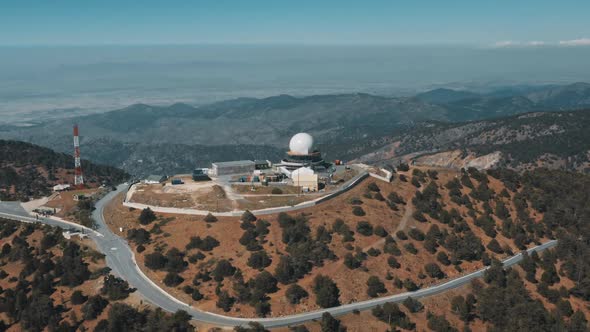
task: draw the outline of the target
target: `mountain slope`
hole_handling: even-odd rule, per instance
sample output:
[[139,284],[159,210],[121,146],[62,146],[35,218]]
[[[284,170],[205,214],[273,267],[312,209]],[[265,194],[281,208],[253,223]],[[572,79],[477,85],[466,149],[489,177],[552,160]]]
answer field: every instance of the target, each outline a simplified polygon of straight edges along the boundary
[[[392,143],[372,153],[364,155],[360,160],[372,163],[385,163],[406,158],[428,165],[464,167],[476,158],[487,156],[498,156],[494,166],[506,166],[519,169],[540,165],[555,168],[575,170],[585,170],[589,167],[590,149],[590,133],[587,129],[590,124],[590,109],[580,111],[562,112],[532,113],[499,119],[457,124],[449,124],[433,123],[425,124],[415,131],[391,138]],[[478,166],[477,161],[471,166]],[[485,163],[484,159],[479,161]]]
[[414,98],[431,103],[442,104],[451,102],[455,102],[461,100],[475,98],[479,96],[478,94],[469,91],[448,89],[446,88],[440,88],[417,94]]
[[[114,228],[124,224],[131,228],[127,237],[137,251],[138,264],[145,267],[146,275],[180,299],[200,309],[239,317],[282,316],[426,287],[491,264],[493,271],[499,272],[493,260],[505,258],[527,248],[554,238],[566,242],[572,240],[571,234],[587,234],[587,211],[585,207],[588,176],[574,173],[540,170],[522,175],[505,169],[486,173],[471,169],[467,171],[441,170],[412,167],[397,173],[392,183],[368,180],[334,199],[296,214],[265,215],[264,222],[245,212],[240,221],[235,216],[209,220],[180,214],[170,221],[160,220],[148,225],[138,223],[140,211],[131,211],[115,200],[107,214]],[[587,285],[575,281],[577,266],[586,271],[587,262],[569,257],[577,249],[566,243],[557,257],[543,257],[542,269],[552,278],[537,276],[540,285],[547,284],[554,289],[562,285],[567,289],[559,294],[575,306],[581,303],[587,313]],[[553,270],[557,258],[565,264],[559,272],[564,284],[554,281],[557,269]],[[569,197],[562,192],[569,187],[581,194],[568,193]],[[538,292],[549,298],[553,291]],[[499,322],[480,316],[493,325]],[[482,300],[478,308],[489,308]],[[193,294],[184,290],[193,288]]]
[[590,105],[590,84],[579,82],[571,85],[554,87],[531,93],[527,95],[527,98],[536,103],[550,108],[565,109],[577,108],[577,107]]
[[307,131],[319,138],[338,135],[347,138],[347,133],[359,125],[365,128],[364,133],[372,134],[374,130],[381,132],[406,124],[429,119],[445,120],[445,110],[439,106],[427,104],[416,100],[381,97],[363,94],[348,94],[304,97],[279,96],[261,99],[242,98],[198,107],[194,107],[184,104],[176,104],[166,107],[158,107],[140,104],[134,105],[121,110],[82,117],[66,121],[58,121],[16,131],[15,135],[21,134],[35,140],[48,133],[68,132],[73,120],[80,125],[82,135],[87,138],[108,137],[115,140],[125,142],[192,144],[214,145],[235,144],[248,144],[286,146],[289,138],[298,131]]
[[43,123],[30,127],[0,127],[0,137],[31,142],[69,153],[71,146],[70,127],[75,121],[80,125],[83,155],[95,161],[120,167],[139,176],[151,173],[167,173],[188,172],[196,166],[205,166],[213,161],[243,158],[278,158],[287,148],[289,139],[293,134],[303,131],[311,133],[327,159],[351,160],[394,142],[393,137],[422,131],[424,122],[450,123],[498,118],[534,111],[551,111],[590,106],[590,91],[584,82],[564,86],[520,87],[487,93],[474,93],[462,90],[438,89],[409,98],[393,98],[360,93],[298,97],[283,95],[259,99],[253,98],[239,98],[196,107],[180,103],[167,106],[133,105],[117,111]]
[[[31,197],[45,196],[51,192],[51,186],[60,183],[73,183],[74,161],[71,155],[55,152],[50,149],[23,142],[0,140],[0,200],[26,200]],[[82,166],[87,186],[97,186],[103,183],[115,184],[129,177],[125,172],[113,167],[94,164],[86,160],[82,160]]]
[[516,88],[512,89],[507,88],[482,94],[478,94],[462,90],[436,89],[417,95],[416,98],[445,107],[449,112],[449,119],[453,121],[479,120],[489,118],[493,118],[535,111],[542,111],[571,110],[590,107],[590,83],[574,83],[568,85],[556,86],[551,85],[525,89]]
[[[367,140],[382,137],[418,122],[430,119],[445,121],[445,111],[442,107],[411,99],[381,97],[364,94],[314,96],[297,98],[285,95],[261,99],[243,98],[197,107],[182,104],[160,107],[138,104],[118,111],[41,124],[34,127],[16,128],[2,132],[2,136],[52,147],[60,151],[68,152],[71,148],[70,128],[74,121],[79,124],[81,133],[82,154],[94,160],[123,168],[137,175],[155,172],[173,173],[180,169],[187,173],[196,166],[204,166],[213,161],[255,157],[266,159],[279,157],[287,148],[290,137],[297,132],[305,131],[314,135],[319,148],[328,153],[327,158],[335,159],[342,155],[341,150],[331,149],[327,144],[340,145],[344,147],[363,146]],[[130,149],[136,152],[138,148],[151,153],[138,156],[134,160],[154,159],[153,166],[132,165]],[[200,157],[178,162],[176,167],[173,161],[164,159],[171,148],[180,156],[187,156],[198,152]]]
[[2,312],[0,319],[0,330],[5,331],[141,331],[195,331],[189,322],[190,316],[185,313],[168,314],[160,309],[141,303],[128,282],[110,274],[103,254],[95,251],[91,239],[65,238],[62,229],[39,223],[24,223],[0,218],[0,241],[3,245],[0,255],[0,301]]

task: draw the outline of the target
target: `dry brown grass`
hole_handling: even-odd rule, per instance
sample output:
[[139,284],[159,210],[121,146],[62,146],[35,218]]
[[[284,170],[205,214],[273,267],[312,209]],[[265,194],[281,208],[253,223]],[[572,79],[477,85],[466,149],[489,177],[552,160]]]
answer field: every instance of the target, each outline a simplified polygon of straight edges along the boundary
[[[287,286],[279,285],[279,292],[269,294],[273,317],[318,309],[311,287],[314,277],[319,274],[329,275],[337,284],[341,292],[340,303],[349,303],[368,299],[366,281],[372,275],[377,276],[384,282],[387,289],[386,295],[404,292],[385,279],[387,272],[403,280],[407,278],[424,288],[442,281],[427,277],[419,278],[426,263],[436,262],[436,256],[426,251],[421,242],[413,240],[398,241],[403,255],[397,258],[402,268],[392,270],[387,263],[388,254],[383,253],[376,257],[369,256],[365,262],[366,272],[361,269],[350,270],[343,263],[342,257],[349,252],[339,235],[335,233],[329,247],[339,259],[332,261],[325,261],[323,267],[317,267],[297,283],[310,292],[310,297],[297,306],[288,305],[284,293]],[[220,259],[229,259],[233,265],[242,270],[245,281],[259,272],[245,265],[250,254],[238,241],[243,233],[238,217],[220,217],[218,222],[207,225],[202,216],[172,215],[161,214],[161,219],[175,218],[161,227],[163,234],[156,236],[144,252],[137,255],[139,264],[143,266],[143,256],[158,247],[166,249],[176,247],[182,251],[192,236],[213,236],[222,244],[209,253],[204,261],[192,264],[181,275],[186,281],[178,287],[166,289],[182,300],[192,304],[191,299],[179,289],[183,286],[190,284],[195,274],[202,269],[206,269]],[[368,220],[374,227],[380,225],[391,234],[395,232],[405,212],[405,206],[399,204],[399,211],[392,211],[385,202],[364,197],[369,183],[376,182],[385,198],[391,192],[397,192],[409,205],[417,189],[408,182],[401,182],[397,174],[395,180],[389,184],[370,178],[364,181],[351,190],[334,199],[302,211],[307,215],[312,233],[321,225],[329,229],[337,218],[341,219],[354,231],[359,221]],[[270,230],[263,248],[274,261],[267,271],[273,272],[280,256],[286,249],[281,239],[282,231],[277,222],[277,214],[260,217],[271,222]],[[457,206],[449,200],[444,184],[457,175],[454,171],[440,169],[437,182],[446,210],[454,207],[464,214],[472,230],[481,238],[485,246],[491,239],[467,217],[465,208]],[[141,227],[137,222],[138,211],[130,211],[119,203],[113,203],[108,209],[107,218],[112,226]],[[205,295],[205,299],[194,304],[199,309],[222,313],[215,305],[216,300],[215,291],[216,283],[212,281],[199,286],[199,290]],[[376,235],[366,236],[356,233],[352,246],[366,250],[372,247],[382,250],[384,240]],[[415,227],[426,233],[432,224],[438,225],[440,229],[452,231],[448,226],[427,217],[429,222],[421,223],[412,219],[407,223],[405,231]],[[237,303],[228,315],[247,317],[254,317],[253,307]],[[366,215],[361,217],[353,215],[350,199],[360,198]],[[466,273],[483,267],[482,261],[462,262],[461,268]],[[453,267],[438,264],[449,279],[462,275]],[[143,267],[149,277],[160,283],[166,273],[150,271]],[[412,242],[419,251],[415,256],[403,250],[403,243]],[[499,234],[496,238],[500,243],[509,245],[517,252],[511,241]],[[503,186],[500,182],[490,178],[492,188],[498,193]],[[223,288],[231,292],[231,282],[225,281]],[[507,205],[513,209],[510,200],[504,199]],[[403,173],[411,180],[411,171]],[[446,251],[440,246],[438,251]],[[196,252],[192,250],[187,256]],[[500,258],[504,256],[492,255]]]
[[281,190],[283,194],[297,194],[301,193],[301,187],[286,185],[275,186],[271,185],[267,186],[259,185],[250,186],[252,185],[232,185],[232,189],[236,192],[241,194],[250,195],[269,195],[273,194],[273,189],[277,188]]
[[55,198],[47,202],[44,206],[57,209],[59,213],[56,213],[56,216],[71,221],[76,221],[71,214],[76,208],[78,202],[73,199],[74,195],[82,194],[88,196],[95,194],[101,189],[93,188],[91,189],[87,189],[67,191],[62,192],[55,196]]
[[[66,311],[62,316],[64,321],[72,322],[71,318],[75,316],[79,322],[83,316],[81,311],[83,304],[77,305],[73,305],[70,300],[72,293],[78,290],[82,292],[85,296],[92,296],[98,293],[103,284],[103,278],[100,277],[94,280],[88,280],[76,287],[56,286],[54,292],[49,296],[53,301],[53,306],[63,306]],[[5,290],[16,286],[17,281],[12,282],[8,281],[13,277],[18,277],[24,267],[20,260],[16,262],[8,262],[0,268],[9,274],[7,277],[0,280],[0,287]],[[31,234],[27,236],[27,243],[38,250],[43,236],[43,232],[38,229]],[[94,261],[88,256],[83,259],[88,265],[89,271],[96,271],[107,266],[104,259],[98,259]],[[127,299],[119,301],[133,306],[137,308],[147,307],[143,303],[141,296],[133,292]],[[102,319],[107,317],[109,308],[113,304],[109,304],[98,318],[94,320],[82,322],[82,326],[88,330],[93,330],[97,323]],[[94,244],[92,240],[88,239],[82,240],[74,236],[71,241],[78,243],[83,250],[94,250]],[[54,256],[58,257],[62,255],[62,250],[59,246],[55,246],[49,249]],[[13,238],[20,232],[18,231],[8,237],[0,240],[0,247],[5,243],[11,243]],[[15,324],[7,331],[20,331],[22,330],[19,324]],[[9,321],[5,313],[3,313],[0,318]],[[26,278],[30,283],[33,279],[33,274]]]
[[293,206],[316,198],[319,196],[305,195],[275,195],[271,196],[247,196],[237,201],[237,205],[240,210],[255,210],[275,207],[288,206]]
[[188,208],[221,212],[231,211],[233,208],[233,201],[228,198],[223,188],[212,182],[194,182],[191,180],[186,180],[185,184],[179,185],[172,185],[168,182],[163,184],[138,184],[132,196],[131,201],[133,202],[155,206],[179,208]]

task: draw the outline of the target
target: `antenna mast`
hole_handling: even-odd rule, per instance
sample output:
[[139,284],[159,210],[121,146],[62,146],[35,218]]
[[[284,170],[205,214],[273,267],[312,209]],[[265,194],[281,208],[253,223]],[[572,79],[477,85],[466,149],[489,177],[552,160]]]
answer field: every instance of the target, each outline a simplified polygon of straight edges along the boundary
[[74,148],[75,170],[75,176],[74,183],[76,187],[80,187],[83,186],[84,182],[81,165],[80,157],[79,136],[79,131],[78,126],[76,123],[73,128],[73,132],[74,138],[73,136]]

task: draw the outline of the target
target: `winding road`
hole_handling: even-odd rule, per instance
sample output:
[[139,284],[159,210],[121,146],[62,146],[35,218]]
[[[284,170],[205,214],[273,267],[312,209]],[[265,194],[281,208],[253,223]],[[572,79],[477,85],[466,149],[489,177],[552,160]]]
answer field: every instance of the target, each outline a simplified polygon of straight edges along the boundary
[[[98,227],[94,230],[76,224],[48,218],[41,218],[37,219],[29,216],[19,203],[0,202],[0,217],[26,222],[39,222],[67,229],[73,228],[86,233],[96,242],[98,249],[105,254],[107,265],[112,269],[112,273],[128,281],[146,300],[167,311],[172,312],[179,310],[186,310],[195,320],[219,326],[244,326],[253,321],[260,323],[268,328],[297,325],[311,320],[320,319],[323,313],[328,312],[335,316],[342,315],[357,310],[365,310],[390,302],[403,302],[407,297],[420,298],[435,295],[466,284],[473,279],[483,276],[485,268],[452,280],[433,286],[415,291],[347,304],[336,307],[275,318],[236,318],[198,310],[176,299],[162,289],[147,277],[137,266],[133,252],[125,240],[111,232],[104,219],[103,212],[105,205],[117,195],[127,189],[127,185],[120,185],[116,191],[111,192],[96,203],[96,210],[92,213]],[[557,245],[557,240],[552,240],[528,250],[529,254],[534,251],[539,252]],[[522,260],[522,255],[518,254],[503,261],[504,266],[508,267],[518,263]]]

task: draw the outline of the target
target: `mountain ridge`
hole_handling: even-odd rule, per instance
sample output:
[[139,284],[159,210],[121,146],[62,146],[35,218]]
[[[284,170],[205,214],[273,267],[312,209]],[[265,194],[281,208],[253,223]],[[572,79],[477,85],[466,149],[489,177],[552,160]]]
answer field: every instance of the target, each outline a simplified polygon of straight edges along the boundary
[[[213,156],[216,150],[226,151],[225,155],[238,148],[227,148],[231,146],[247,148],[264,145],[272,158],[285,149],[292,134],[303,131],[312,134],[327,159],[351,160],[393,143],[393,137],[421,128],[423,123],[453,123],[498,118],[529,112],[562,110],[590,107],[590,83],[576,83],[563,86],[551,86],[534,89],[516,89],[513,94],[503,92],[497,97],[497,91],[485,93],[472,93],[464,90],[438,89],[432,91],[449,102],[432,104],[415,97],[388,97],[362,93],[354,93],[302,96],[280,95],[263,98],[237,98],[200,106],[177,103],[167,106],[153,106],[145,104],[135,104],[119,110],[38,124],[30,127],[0,127],[0,137],[26,141],[51,147],[64,153],[71,150],[71,125],[75,122],[80,125],[83,155],[100,162],[120,161],[111,165],[128,168],[137,175],[155,172],[170,173],[182,168],[189,172],[194,166],[189,159],[177,166],[167,161],[143,168],[120,162],[130,155],[124,149],[117,155],[116,147],[127,145],[141,147],[145,151],[152,147],[155,159],[167,155],[166,146],[174,146],[180,156],[200,151]],[[105,148],[110,154],[100,154]],[[215,160],[205,160],[205,164]],[[108,140],[110,147],[104,145]]]
[[[432,166],[439,166],[455,164],[461,165],[461,160],[468,164],[472,159],[500,153],[496,166],[502,166],[518,169],[528,169],[532,167],[543,166],[567,170],[588,171],[590,156],[590,135],[586,129],[590,124],[590,109],[585,110],[553,112],[533,112],[497,119],[452,124],[431,122],[423,124],[412,133],[407,133],[391,138],[392,143],[359,158],[360,162],[379,163],[398,162],[404,159]],[[462,156],[458,160],[453,151],[460,151]]]

